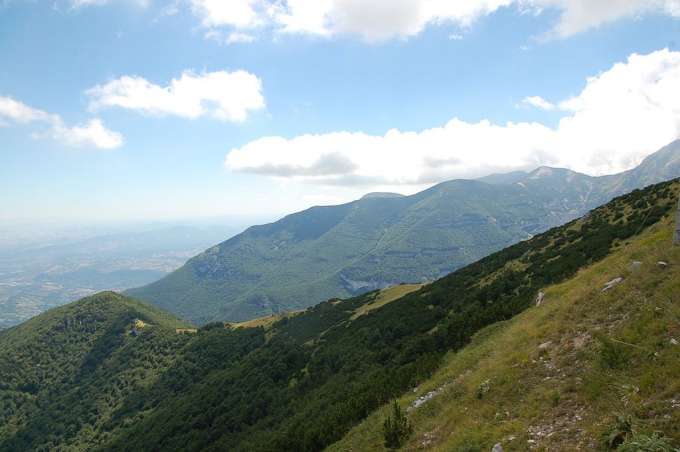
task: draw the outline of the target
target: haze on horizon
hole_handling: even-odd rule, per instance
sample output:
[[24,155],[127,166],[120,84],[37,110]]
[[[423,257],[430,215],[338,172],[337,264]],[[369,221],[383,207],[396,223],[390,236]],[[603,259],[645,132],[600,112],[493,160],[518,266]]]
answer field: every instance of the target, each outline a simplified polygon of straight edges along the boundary
[[357,2],[347,0],[274,2],[270,0],[209,1],[205,0],[57,0],[51,3],[9,0],[0,3],[0,54],[7,63],[0,73],[0,221],[20,228],[26,225],[207,220],[230,217],[240,223],[272,219],[310,206],[346,202],[378,190],[410,194],[451,178],[469,178],[544,165],[563,167],[591,175],[611,174],[634,167],[645,157],[680,136],[680,0],[635,0],[613,4],[605,0],[476,0],[457,2],[426,0]]

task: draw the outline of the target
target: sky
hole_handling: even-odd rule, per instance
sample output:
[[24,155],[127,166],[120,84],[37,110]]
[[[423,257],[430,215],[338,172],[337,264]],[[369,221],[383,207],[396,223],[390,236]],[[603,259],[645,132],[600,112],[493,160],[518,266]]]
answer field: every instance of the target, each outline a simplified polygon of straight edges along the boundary
[[442,181],[547,165],[564,167],[592,175],[610,174],[631,168],[652,152],[680,137],[680,0],[252,0],[0,0],[0,222],[10,224],[230,217],[273,218],[312,206],[346,202],[373,191],[415,192]]

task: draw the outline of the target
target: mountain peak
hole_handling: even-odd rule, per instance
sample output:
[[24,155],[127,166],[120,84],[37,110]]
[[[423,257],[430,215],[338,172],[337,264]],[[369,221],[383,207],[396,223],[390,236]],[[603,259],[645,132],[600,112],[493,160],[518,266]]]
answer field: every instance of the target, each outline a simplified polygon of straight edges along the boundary
[[557,169],[546,166],[542,166],[531,172],[529,176],[531,179],[535,179],[554,176],[553,175],[556,173]]

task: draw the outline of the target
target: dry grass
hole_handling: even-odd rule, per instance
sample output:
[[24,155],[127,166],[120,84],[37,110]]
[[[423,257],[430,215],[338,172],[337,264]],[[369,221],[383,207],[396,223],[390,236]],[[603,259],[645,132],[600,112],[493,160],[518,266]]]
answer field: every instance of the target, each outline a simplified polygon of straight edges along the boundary
[[357,318],[383,306],[423,287],[423,284],[401,284],[384,289],[377,295],[375,299],[359,307],[352,316],[350,320],[354,320]]
[[266,329],[270,328],[273,324],[280,320],[284,318],[289,318],[294,316],[302,312],[304,312],[302,310],[298,311],[287,312],[280,314],[275,314],[242,322],[234,323],[228,325],[234,328],[255,328],[262,327]]

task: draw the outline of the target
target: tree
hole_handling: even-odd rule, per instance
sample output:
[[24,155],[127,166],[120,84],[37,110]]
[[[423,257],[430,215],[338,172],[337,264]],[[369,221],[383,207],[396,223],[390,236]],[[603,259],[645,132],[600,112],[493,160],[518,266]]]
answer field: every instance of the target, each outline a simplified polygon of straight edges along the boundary
[[403,413],[396,400],[393,403],[392,415],[388,416],[384,423],[384,433],[385,447],[392,449],[396,449],[402,446],[406,440],[411,434],[413,430],[411,425],[407,418]]

